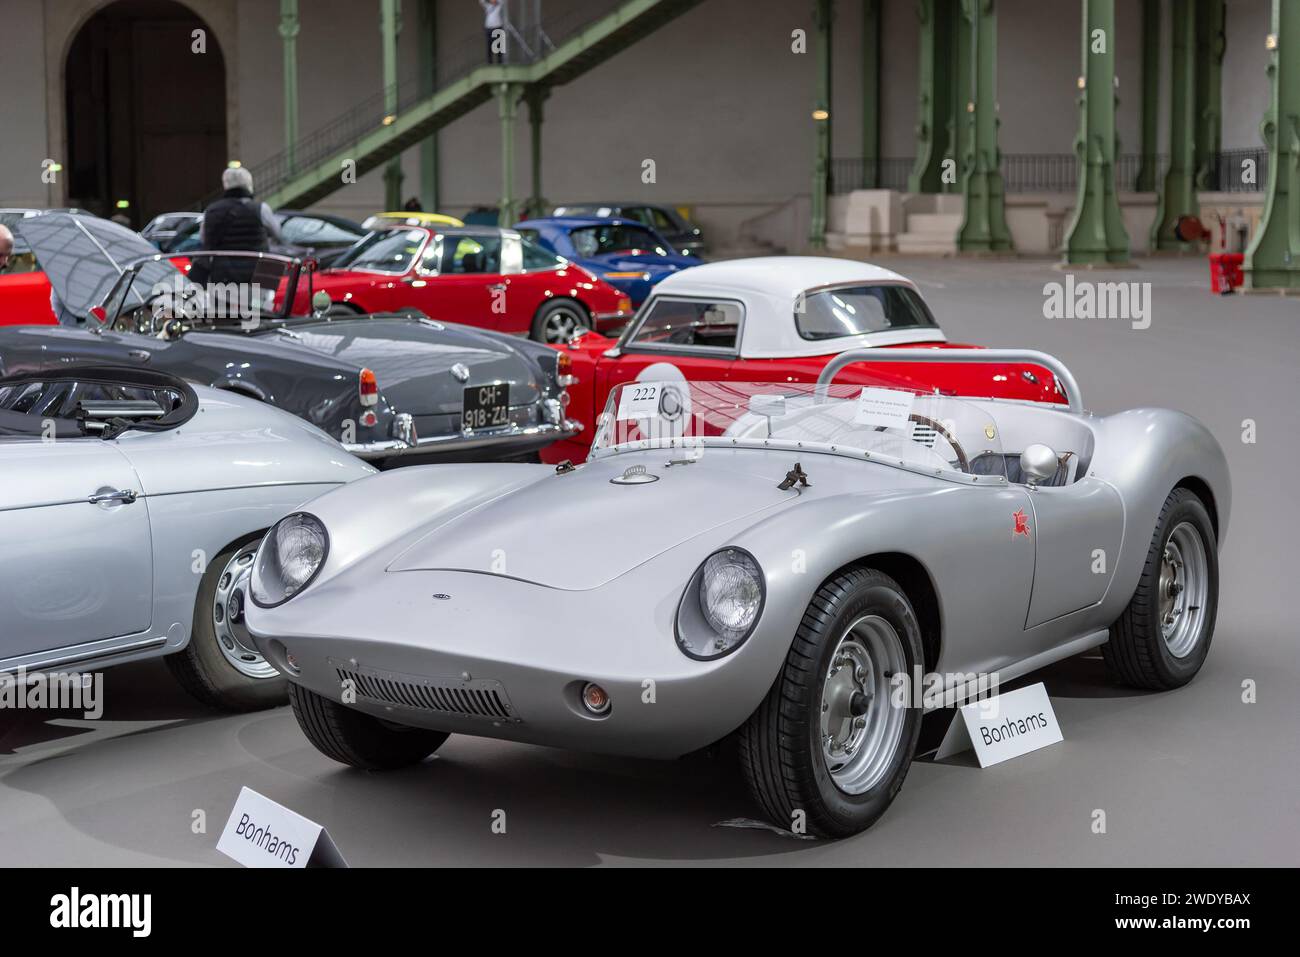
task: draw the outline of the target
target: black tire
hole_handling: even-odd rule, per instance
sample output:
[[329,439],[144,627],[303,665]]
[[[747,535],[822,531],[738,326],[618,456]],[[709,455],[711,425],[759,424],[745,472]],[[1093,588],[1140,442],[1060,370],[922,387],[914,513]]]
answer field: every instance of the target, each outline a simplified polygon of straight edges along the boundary
[[767,817],[779,827],[791,828],[798,810],[805,812],[808,833],[831,838],[848,836],[866,829],[882,815],[901,787],[911,762],[921,727],[921,710],[906,706],[901,735],[878,782],[857,795],[845,792],[833,780],[821,744],[821,714],[823,681],[839,643],[849,626],[865,615],[877,615],[891,625],[900,640],[908,674],[923,660],[920,626],[905,592],[888,576],[874,569],[860,568],[841,573],[820,588],[806,610],[780,674],[762,704],[742,728],[739,735],[741,766],[754,798]]
[[[1167,498],[1158,517],[1148,553],[1136,590],[1121,616],[1111,625],[1109,641],[1101,647],[1103,656],[1111,673],[1125,684],[1153,690],[1169,690],[1186,684],[1197,674],[1209,652],[1217,612],[1218,582],[1217,541],[1211,519],[1201,499],[1189,489],[1176,488]],[[1161,576],[1165,551],[1175,530],[1185,524],[1190,525],[1200,537],[1204,552],[1207,585],[1198,631],[1190,650],[1180,657],[1173,653],[1163,634],[1160,605]]]
[[237,670],[220,648],[212,613],[219,582],[231,561],[242,552],[254,547],[261,537],[258,533],[227,548],[210,562],[204,574],[196,597],[190,641],[183,650],[164,658],[170,671],[183,688],[193,697],[212,708],[232,712],[255,711],[282,705],[287,701],[286,679],[278,673],[268,677],[251,677]]
[[289,698],[293,712],[304,734],[321,753],[340,763],[366,770],[390,770],[417,764],[438,749],[449,737],[448,733],[423,729],[405,727],[386,722],[333,701],[299,685],[289,683]]
[[[567,342],[572,335],[556,338],[556,326],[560,324],[571,325],[575,330],[573,335],[593,328],[589,313],[581,303],[573,299],[565,298],[556,298],[544,304],[538,311],[534,319],[529,337],[540,343],[559,344]],[[569,323],[561,323],[566,317]]]

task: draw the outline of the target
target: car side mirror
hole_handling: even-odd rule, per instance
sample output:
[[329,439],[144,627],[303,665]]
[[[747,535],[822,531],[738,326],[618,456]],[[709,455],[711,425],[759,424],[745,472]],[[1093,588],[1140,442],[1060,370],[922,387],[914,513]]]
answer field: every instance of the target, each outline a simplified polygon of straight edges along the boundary
[[1026,482],[1031,485],[1037,485],[1054,477],[1059,469],[1059,458],[1053,449],[1046,445],[1038,443],[1028,445],[1020,456],[1020,468]]
[[327,315],[333,302],[328,292],[324,290],[318,290],[312,295],[311,304],[313,312],[317,317]]

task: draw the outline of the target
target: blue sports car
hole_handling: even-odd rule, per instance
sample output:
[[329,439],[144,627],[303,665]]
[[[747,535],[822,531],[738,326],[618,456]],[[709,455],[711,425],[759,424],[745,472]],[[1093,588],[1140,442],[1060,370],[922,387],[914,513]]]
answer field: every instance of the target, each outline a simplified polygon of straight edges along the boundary
[[635,307],[647,298],[653,285],[674,272],[700,264],[702,260],[692,255],[683,255],[654,230],[633,220],[608,217],[575,217],[533,218],[516,224],[515,229],[526,238],[590,271],[627,294]]

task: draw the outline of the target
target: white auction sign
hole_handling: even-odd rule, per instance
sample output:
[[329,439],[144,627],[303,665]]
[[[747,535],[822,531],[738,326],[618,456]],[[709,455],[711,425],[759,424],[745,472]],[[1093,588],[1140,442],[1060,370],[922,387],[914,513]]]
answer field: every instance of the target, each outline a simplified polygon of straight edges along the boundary
[[855,424],[893,428],[904,428],[908,426],[915,400],[915,394],[893,389],[878,387],[864,387],[859,396],[854,418]]
[[343,867],[347,864],[323,826],[314,822],[247,787],[243,787],[217,845],[218,850],[247,867],[272,868]]
[[986,767],[1062,741],[1063,735],[1044,685],[1040,683],[963,706],[955,717],[936,754],[936,759],[943,759],[973,747],[980,766]]

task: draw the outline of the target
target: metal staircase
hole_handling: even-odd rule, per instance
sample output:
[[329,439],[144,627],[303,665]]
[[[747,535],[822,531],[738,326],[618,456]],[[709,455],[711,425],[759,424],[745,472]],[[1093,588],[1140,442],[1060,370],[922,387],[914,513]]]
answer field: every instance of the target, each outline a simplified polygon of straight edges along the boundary
[[695,6],[703,0],[589,0],[563,20],[546,23],[546,44],[512,43],[504,65],[483,64],[481,35],[467,45],[458,68],[440,70],[446,78],[432,95],[421,90],[416,79],[376,93],[282,153],[250,168],[262,198],[274,208],[306,208],[344,185],[345,163],[359,177],[428,137],[432,133],[491,99],[502,83],[549,87],[564,84],[592,69]]

